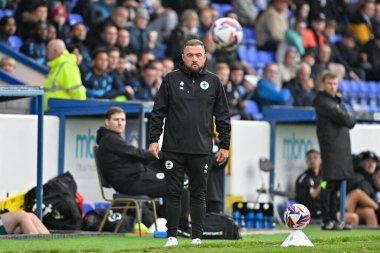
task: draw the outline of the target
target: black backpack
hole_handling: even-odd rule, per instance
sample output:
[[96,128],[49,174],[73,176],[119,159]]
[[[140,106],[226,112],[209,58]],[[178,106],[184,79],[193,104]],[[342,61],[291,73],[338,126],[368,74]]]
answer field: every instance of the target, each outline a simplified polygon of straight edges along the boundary
[[[118,233],[124,233],[133,231],[133,227],[134,221],[133,217],[126,215],[122,216],[122,214],[118,212],[111,210],[109,213],[108,217],[103,228],[103,231],[108,232],[113,232],[121,218],[122,222],[119,228]],[[106,209],[96,209],[88,212],[87,213],[84,218],[83,230],[88,231],[98,231],[98,230],[106,212]]]
[[[43,185],[43,205],[42,209],[43,217],[43,223],[48,229],[67,230],[81,230],[83,224],[81,211],[79,206],[76,202],[75,194],[77,190],[77,186],[72,175],[68,172],[52,179]],[[28,191],[24,198],[25,204],[25,210],[31,212],[36,212],[36,187],[35,187]]]
[[203,228],[204,232],[203,233],[203,239],[221,239],[234,240],[241,239],[239,228],[235,223],[235,221],[230,217],[224,214],[212,213],[206,213]]

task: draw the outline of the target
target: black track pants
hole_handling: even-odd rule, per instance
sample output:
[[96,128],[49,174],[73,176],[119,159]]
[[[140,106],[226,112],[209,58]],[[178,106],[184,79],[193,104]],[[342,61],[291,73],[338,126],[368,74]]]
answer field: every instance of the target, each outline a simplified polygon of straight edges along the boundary
[[322,219],[323,223],[326,224],[330,221],[337,221],[337,217],[336,214],[338,210],[338,199],[337,194],[340,188],[341,181],[339,180],[328,180],[325,188],[322,187],[320,198],[321,203]]
[[198,155],[164,152],[163,156],[165,169],[165,174],[167,186],[167,197],[166,214],[168,233],[169,236],[176,237],[181,209],[181,196],[183,188],[184,175],[187,174],[189,178],[190,202],[190,209],[192,229],[192,238],[202,238],[203,230],[203,222],[205,214],[206,203],[205,196],[206,198],[207,180],[208,170],[211,169],[211,155]]

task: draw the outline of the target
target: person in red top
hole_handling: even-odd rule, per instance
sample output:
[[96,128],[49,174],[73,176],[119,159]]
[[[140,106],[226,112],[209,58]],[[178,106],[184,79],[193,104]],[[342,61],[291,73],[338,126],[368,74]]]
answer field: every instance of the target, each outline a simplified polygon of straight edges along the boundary
[[320,14],[317,14],[311,18],[311,26],[303,33],[302,38],[302,43],[305,49],[311,48],[315,48],[319,46],[324,44],[324,40],[325,40],[323,33],[326,24],[325,19],[325,15],[322,13],[318,13]]

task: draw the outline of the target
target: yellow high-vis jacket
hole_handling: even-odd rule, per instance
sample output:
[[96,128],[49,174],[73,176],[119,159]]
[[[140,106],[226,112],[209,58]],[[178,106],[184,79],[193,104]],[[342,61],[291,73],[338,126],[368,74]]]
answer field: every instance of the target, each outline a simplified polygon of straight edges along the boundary
[[48,62],[48,64],[51,68],[47,77],[43,85],[44,91],[44,109],[47,110],[48,100],[50,98],[75,99],[82,100],[86,100],[86,90],[82,83],[80,71],[78,66],[76,63],[76,56],[72,54],[71,55],[66,49],[60,56]]

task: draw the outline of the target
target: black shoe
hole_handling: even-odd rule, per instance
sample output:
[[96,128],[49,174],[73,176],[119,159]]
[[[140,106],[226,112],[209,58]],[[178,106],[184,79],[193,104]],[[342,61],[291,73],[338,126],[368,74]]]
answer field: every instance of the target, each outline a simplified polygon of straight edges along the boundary
[[322,230],[334,230],[335,226],[335,222],[331,221],[327,222],[326,224],[322,224]]

